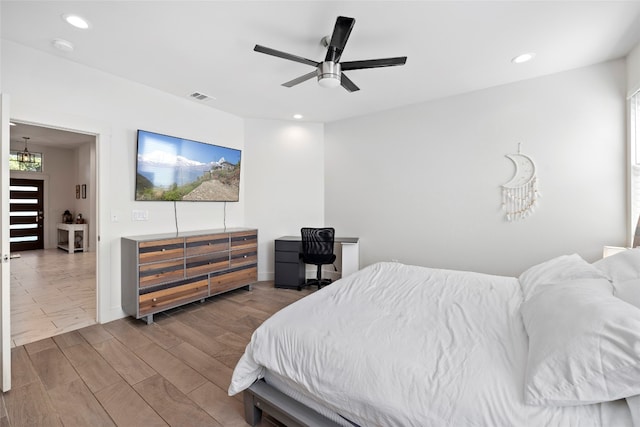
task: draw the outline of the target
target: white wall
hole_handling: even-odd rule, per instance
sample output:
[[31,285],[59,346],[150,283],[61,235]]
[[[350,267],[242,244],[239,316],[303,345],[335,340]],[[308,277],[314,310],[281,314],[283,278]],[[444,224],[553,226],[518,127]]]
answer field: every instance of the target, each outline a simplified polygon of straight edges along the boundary
[[246,223],[259,228],[259,256],[260,280],[272,280],[274,272],[274,239],[286,235],[298,235],[302,226],[324,226],[324,125],[315,123],[304,123],[270,120],[247,119],[245,125],[245,142],[246,154],[243,161],[247,185],[245,193],[246,201]]
[[76,216],[81,213],[85,222],[88,226],[89,231],[88,242],[89,251],[94,251],[97,243],[97,234],[91,231],[96,226],[95,203],[97,199],[95,197],[95,188],[92,192],[92,184],[95,180],[95,164],[93,164],[95,153],[95,143],[85,143],[75,150],[76,164],[75,162],[76,177],[75,181],[77,185],[86,185],[86,198],[75,199],[75,204],[74,215]]
[[[2,40],[2,90],[11,95],[12,119],[97,134],[97,182],[89,194],[100,194],[95,221],[99,224],[100,280],[107,288],[99,297],[103,322],[120,316],[120,236],[175,231],[173,203],[134,201],[135,133],[137,128],[243,149],[240,202],[225,205],[221,203],[177,203],[180,230],[241,226],[260,228],[260,279],[273,277],[273,239],[281,235],[296,234],[303,225],[331,225],[340,235],[361,236],[361,264],[393,259],[421,265],[474,270],[500,274],[515,274],[534,263],[562,253],[577,252],[589,259],[598,258],[604,244],[621,245],[625,244],[625,131],[625,62],[618,61],[368,116],[323,125],[250,119],[246,120],[129,81]],[[521,222],[505,223],[500,207],[500,186],[511,178],[514,166],[503,155],[517,151],[517,144],[536,161],[542,196],[537,213]],[[133,222],[131,210],[149,210],[149,222]]]
[[[626,240],[625,127],[625,62],[620,60],[368,116],[327,124],[325,128],[325,220],[345,234],[361,236],[361,261],[364,266],[377,261],[397,259],[402,262],[428,266],[478,271],[515,276],[530,265],[561,254],[577,252],[590,261],[601,256],[603,245],[624,245]],[[526,220],[510,223],[505,221],[501,206],[501,186],[513,176],[514,166],[504,155],[516,152],[522,142],[522,153],[531,156],[537,165],[541,196],[537,211]]]
[[[240,149],[244,149],[244,121],[239,117],[210,108],[188,99],[183,99],[50,55],[3,40],[1,53],[2,72],[2,91],[11,95],[11,118],[20,121],[97,134],[96,192],[99,196],[94,231],[100,236],[99,251],[99,281],[104,287],[98,297],[102,322],[123,316],[120,306],[120,236],[175,232],[174,207],[172,203],[160,202],[134,202],[136,129],[143,129]],[[177,202],[179,228],[183,231],[223,227],[224,222],[224,203],[197,203]],[[245,226],[244,209],[244,176],[241,176],[240,202],[226,204],[226,226]],[[149,221],[132,222],[133,209],[149,211]],[[112,222],[112,217],[117,217],[117,222]]]
[[632,95],[640,89],[640,43],[627,55],[627,95]]

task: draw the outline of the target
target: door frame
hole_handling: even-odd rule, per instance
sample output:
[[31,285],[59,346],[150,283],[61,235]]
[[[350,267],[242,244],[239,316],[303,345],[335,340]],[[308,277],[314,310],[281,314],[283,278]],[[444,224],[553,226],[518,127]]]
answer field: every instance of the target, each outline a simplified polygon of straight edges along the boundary
[[1,211],[0,224],[1,248],[0,257],[0,344],[1,388],[3,392],[11,390],[11,346],[10,303],[10,265],[9,258],[10,254],[9,243],[9,170],[10,128],[9,122],[10,114],[10,100],[9,95],[0,92],[0,161],[3,166],[0,170],[0,207]]
[[85,117],[44,110],[36,106],[14,105],[11,111],[11,119],[21,123],[91,135],[95,137],[94,158],[95,171],[93,175],[94,183],[88,189],[96,194],[94,210],[95,214],[93,232],[96,237],[95,241],[96,261],[96,319],[98,323],[104,323],[118,318],[123,317],[120,302],[119,289],[111,289],[110,284],[111,257],[116,255],[111,253],[110,236],[110,230],[106,219],[109,218],[109,205],[107,197],[109,184],[108,167],[102,167],[103,163],[108,165],[111,134],[110,126],[106,123]]

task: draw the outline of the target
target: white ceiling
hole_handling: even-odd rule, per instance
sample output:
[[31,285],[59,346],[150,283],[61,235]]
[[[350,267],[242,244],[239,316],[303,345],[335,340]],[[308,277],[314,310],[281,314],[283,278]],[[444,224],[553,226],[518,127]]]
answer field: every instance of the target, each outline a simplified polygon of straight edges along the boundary
[[[306,121],[329,122],[476,90],[624,57],[640,39],[640,1],[236,1],[1,1],[1,37],[186,98],[195,91],[215,97],[203,104],[247,118],[291,119],[294,113],[303,114]],[[347,74],[362,90],[350,94],[342,88],[324,89],[312,79],[292,88],[281,87],[282,83],[313,70],[310,66],[254,52],[253,47],[258,44],[318,61],[324,57],[321,37],[331,34],[337,15],[354,17],[357,21],[342,57],[344,61],[408,55],[406,66],[351,71]],[[89,30],[75,29],[62,20],[61,14],[77,13],[92,23]],[[65,53],[53,48],[51,41],[57,37],[75,44],[74,52]],[[515,55],[531,51],[536,53],[535,60],[518,66],[509,62]]]
[[[95,136],[72,132],[59,129],[48,128],[40,126],[16,122],[10,129],[10,141],[24,143],[24,137],[28,137],[27,143],[27,147],[30,147],[46,145],[69,149],[76,148],[86,143],[95,141]],[[29,151],[38,151],[31,149]]]

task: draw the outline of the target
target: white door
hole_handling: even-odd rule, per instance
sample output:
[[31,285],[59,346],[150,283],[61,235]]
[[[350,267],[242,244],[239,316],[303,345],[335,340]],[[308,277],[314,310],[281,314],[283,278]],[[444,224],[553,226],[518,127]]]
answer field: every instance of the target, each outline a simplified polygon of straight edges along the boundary
[[0,166],[0,239],[1,243],[0,258],[0,350],[1,388],[3,392],[10,390],[11,386],[11,348],[10,341],[11,337],[10,320],[10,274],[9,221],[9,158],[10,136],[9,113],[9,96],[5,94],[0,94]]

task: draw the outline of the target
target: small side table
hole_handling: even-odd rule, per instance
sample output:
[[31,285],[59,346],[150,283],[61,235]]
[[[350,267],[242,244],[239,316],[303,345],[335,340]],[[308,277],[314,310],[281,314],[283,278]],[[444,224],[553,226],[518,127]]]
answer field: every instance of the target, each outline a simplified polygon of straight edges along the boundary
[[[59,223],[57,224],[58,240],[57,247],[67,251],[70,255],[77,251],[88,252],[88,239],[87,241],[88,224],[73,224]],[[78,237],[78,242],[76,245],[76,237]]]

